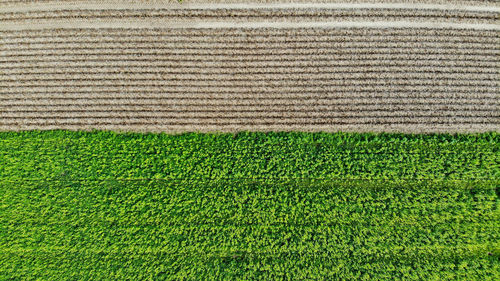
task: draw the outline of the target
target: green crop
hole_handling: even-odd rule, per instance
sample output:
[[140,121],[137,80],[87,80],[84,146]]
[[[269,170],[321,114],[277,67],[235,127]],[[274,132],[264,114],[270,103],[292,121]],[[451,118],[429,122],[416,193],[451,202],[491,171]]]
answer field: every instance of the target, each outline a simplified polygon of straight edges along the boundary
[[294,279],[315,279],[500,280],[500,171],[499,134],[445,135],[286,133],[186,134],[181,135],[117,133],[108,132],[30,131],[31,132],[0,132],[0,280],[115,280]]

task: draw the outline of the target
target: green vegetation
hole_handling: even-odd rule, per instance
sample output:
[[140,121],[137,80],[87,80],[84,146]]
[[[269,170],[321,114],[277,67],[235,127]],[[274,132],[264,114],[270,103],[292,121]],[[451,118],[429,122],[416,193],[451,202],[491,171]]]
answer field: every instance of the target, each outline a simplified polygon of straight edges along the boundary
[[121,134],[106,132],[45,131],[41,132],[0,132],[0,280],[124,280],[285,279],[331,279],[500,280],[500,211],[498,206],[500,193],[500,134],[444,135],[285,133],[197,134],[170,135],[162,134]]

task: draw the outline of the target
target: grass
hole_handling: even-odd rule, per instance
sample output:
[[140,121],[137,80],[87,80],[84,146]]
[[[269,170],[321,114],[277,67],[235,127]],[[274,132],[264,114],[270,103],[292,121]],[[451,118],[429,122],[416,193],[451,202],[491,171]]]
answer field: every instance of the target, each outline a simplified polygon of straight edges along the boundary
[[288,133],[196,134],[171,135],[161,134],[120,134],[109,132],[32,131],[32,132],[0,132],[0,280],[80,280],[165,279],[169,280],[234,279],[373,279],[500,280],[500,218],[499,201],[500,171],[499,134],[443,135]]

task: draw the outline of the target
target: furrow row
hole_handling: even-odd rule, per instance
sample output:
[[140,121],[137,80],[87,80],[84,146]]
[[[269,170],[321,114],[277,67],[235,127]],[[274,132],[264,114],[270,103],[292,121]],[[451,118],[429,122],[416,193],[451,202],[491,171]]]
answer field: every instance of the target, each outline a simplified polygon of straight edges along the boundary
[[264,41],[255,43],[249,42],[200,42],[192,40],[187,42],[157,41],[150,41],[132,42],[128,41],[120,42],[106,42],[84,43],[77,42],[73,43],[69,42],[19,44],[1,44],[0,51],[24,51],[31,50],[35,51],[44,50],[65,50],[72,49],[77,50],[100,49],[171,49],[179,48],[198,49],[206,48],[241,49],[241,50],[254,48],[281,49],[286,49],[309,48],[313,49],[332,48],[344,48],[348,49],[367,48],[388,48],[386,49],[399,48],[403,49],[412,48],[427,48],[460,49],[500,50],[499,42],[477,42],[473,43],[461,42],[446,42],[424,41],[409,42],[403,41],[373,41],[369,40],[359,41],[335,41],[331,40],[319,41],[296,41],[292,40],[289,42],[268,42]]
[[365,114],[369,112],[387,112],[391,113],[399,111],[405,113],[428,112],[426,113],[453,114],[460,112],[460,114],[470,115],[475,113],[482,114],[492,114],[497,116],[500,114],[498,105],[466,105],[462,104],[458,105],[442,105],[434,106],[426,104],[398,104],[394,103],[382,104],[346,104],[324,105],[277,104],[237,106],[215,105],[178,105],[174,104],[166,105],[124,105],[114,104],[81,105],[68,104],[64,105],[28,106],[3,106],[0,102],[0,108],[2,108],[0,115],[18,116],[20,114],[39,114],[46,115],[62,113],[67,114],[79,114],[89,116],[94,113],[101,114],[107,113],[112,114],[120,113],[127,114],[137,114],[180,113],[209,113],[213,114],[218,113],[226,115],[232,113],[282,113],[285,115],[295,113],[309,113],[314,114],[343,113],[350,114],[354,113]]
[[128,50],[140,49],[161,50],[170,50],[181,49],[190,50],[209,49],[216,48],[222,50],[258,50],[262,49],[267,50],[286,50],[301,49],[305,48],[314,50],[338,48],[354,50],[360,49],[364,50],[383,49],[426,49],[461,50],[500,51],[499,44],[495,42],[491,43],[480,42],[476,43],[450,42],[387,42],[383,41],[379,42],[373,42],[369,40],[361,41],[349,41],[339,42],[335,41],[313,42],[301,42],[293,41],[285,44],[280,42],[261,42],[255,43],[239,42],[235,43],[217,42],[199,42],[194,41],[177,43],[168,41],[135,43],[135,42],[118,43],[112,42],[102,42],[86,44],[82,43],[55,43],[43,44],[37,43],[26,45],[0,45],[0,51],[4,52],[15,51],[20,53],[25,51],[60,50],[58,51],[70,50],[74,51],[83,50],[109,50],[113,49]]
[[180,133],[188,131],[191,132],[223,132],[232,133],[242,131],[291,131],[314,132],[368,132],[417,133],[459,133],[480,132],[489,132],[498,130],[498,124],[489,124],[474,122],[460,123],[456,124],[432,122],[428,123],[409,122],[401,123],[388,123],[376,124],[372,123],[344,124],[319,123],[313,124],[290,123],[282,124],[235,124],[209,125],[205,124],[201,125],[197,124],[165,124],[160,122],[155,124],[138,122],[125,124],[94,123],[92,124],[75,122],[77,123],[55,124],[26,124],[18,123],[7,125],[0,124],[0,131],[23,130],[93,130],[97,129],[101,130],[122,131],[147,132],[161,132]]
[[192,48],[187,46],[184,48],[114,48],[88,48],[80,49],[76,48],[62,49],[56,49],[24,50],[19,51],[15,50],[0,52],[0,58],[8,58],[18,60],[16,57],[35,57],[38,59],[43,56],[53,57],[54,56],[89,56],[96,55],[100,56],[107,55],[118,55],[122,56],[127,55],[132,57],[148,55],[165,56],[186,56],[190,57],[211,56],[284,56],[298,56],[319,55],[340,56],[360,55],[362,56],[373,55],[390,57],[396,55],[447,55],[453,57],[457,57],[463,55],[476,56],[479,58],[496,59],[500,54],[500,48],[492,49],[471,48],[467,49],[453,48],[414,48],[416,47],[403,48],[399,47],[389,48],[382,47],[378,48],[364,47],[366,48],[330,48],[332,47],[321,48],[314,46],[310,48],[302,47],[292,48],[284,46],[273,48],[257,48],[245,47],[240,49],[231,47],[211,48]]
[[223,19],[228,18],[232,20],[245,19],[261,19],[275,20],[278,18],[313,18],[322,19],[330,17],[404,17],[413,18],[417,17],[428,18],[446,18],[446,20],[455,18],[492,20],[497,18],[496,11],[470,11],[458,10],[451,8],[446,10],[440,9],[410,9],[388,8],[360,8],[356,9],[348,8],[278,8],[248,8],[228,9],[224,8],[214,9],[185,9],[179,7],[177,8],[138,8],[130,9],[126,8],[112,9],[106,9],[64,8],[52,10],[26,11],[0,11],[0,20],[21,20],[54,19],[95,18],[118,18],[122,19],[135,18],[146,18],[151,19],[155,18],[182,19],[214,19],[212,18]]
[[117,74],[124,75],[167,75],[171,74],[182,75],[196,74],[203,75],[243,75],[250,74],[254,75],[265,74],[300,74],[307,73],[311,75],[324,74],[379,73],[396,73],[401,72],[413,74],[418,73],[463,74],[473,75],[476,74],[492,74],[496,75],[500,74],[500,69],[496,66],[487,67],[483,66],[471,66],[463,67],[453,66],[449,67],[443,66],[377,66],[344,65],[342,66],[336,65],[319,65],[315,66],[295,65],[277,65],[273,66],[265,65],[235,65],[233,66],[224,64],[214,65],[195,65],[185,66],[180,64],[161,66],[156,65],[146,66],[131,66],[127,65],[117,66],[95,66],[85,67],[69,66],[62,69],[58,67],[46,68],[31,68],[3,69],[2,74],[4,77],[33,76],[56,77],[61,74],[67,77],[73,75],[85,75],[85,77],[91,77],[95,75],[108,75],[112,77]]
[[210,38],[219,38],[225,40],[238,39],[266,38],[270,39],[275,37],[290,38],[295,38],[325,36],[329,38],[345,37],[350,39],[360,37],[364,38],[383,37],[390,37],[434,38],[478,38],[482,40],[488,39],[493,40],[498,40],[499,31],[485,30],[450,29],[442,28],[429,29],[419,28],[393,28],[389,29],[365,28],[323,29],[293,28],[282,29],[262,28],[257,29],[245,28],[203,29],[190,28],[178,29],[171,29],[167,27],[163,28],[63,28],[57,28],[49,30],[42,29],[24,30],[0,30],[1,37],[9,40],[13,39],[28,40],[44,38],[51,40],[55,38],[72,38],[73,41],[79,38],[103,38],[107,37],[124,39],[130,37],[145,37],[160,38],[164,37],[177,38],[185,37],[190,38],[214,40]]
[[[318,86],[325,87],[358,85],[361,87],[374,86],[389,87],[406,86],[410,87],[421,86],[449,86],[456,87],[461,86],[484,87],[500,87],[499,80],[469,79],[427,79],[399,78],[379,79],[375,78],[349,79],[342,78],[338,79],[329,78],[325,79],[311,78],[306,79],[246,79],[242,80],[226,79],[221,80],[207,79],[167,79],[153,80],[149,78],[141,79],[137,78],[131,79],[127,78],[113,79],[75,79],[69,80],[61,79],[45,80],[44,84],[36,83],[30,83],[19,81],[4,82],[2,86],[11,89],[17,88],[30,89],[51,88],[66,88],[69,86],[75,89],[83,87],[89,88],[130,87],[148,86],[155,87],[186,87],[186,81],[196,81],[196,87],[204,88],[202,87],[222,89],[225,88],[266,87],[270,88],[293,87],[307,87]],[[97,83],[88,83],[92,81],[100,81]],[[37,82],[32,79],[29,82]]]
[[137,53],[122,54],[114,53],[89,53],[77,54],[55,53],[51,55],[45,54],[36,55],[32,54],[4,56],[0,52],[0,64],[7,66],[12,65],[21,65],[39,63],[45,63],[76,62],[105,64],[106,63],[116,63],[120,62],[124,63],[137,62],[142,63],[167,62],[190,63],[212,62],[229,63],[231,62],[240,63],[246,62],[251,63],[273,62],[282,63],[300,61],[319,62],[334,61],[338,63],[344,62],[345,63],[367,63],[372,60],[373,63],[385,61],[398,62],[444,62],[451,61],[455,62],[488,63],[500,63],[500,56],[491,55],[473,54],[472,55],[448,53],[440,54],[430,54],[410,52],[411,53],[384,53],[376,54],[350,53],[344,54],[340,53],[302,54],[264,54],[260,55],[244,54],[235,55],[229,54],[202,55],[193,53],[189,55],[175,54],[148,54],[139,52]]
[[219,61],[215,60],[209,61],[198,60],[184,61],[164,60],[142,60],[128,61],[116,60],[112,61],[104,60],[94,62],[90,61],[74,62],[70,62],[63,60],[52,62],[44,62],[16,63],[0,64],[0,70],[4,70],[4,73],[17,73],[27,69],[34,69],[31,71],[39,71],[49,69],[63,70],[67,69],[83,71],[94,70],[107,70],[124,68],[141,70],[153,68],[157,69],[170,68],[181,68],[185,69],[194,68],[198,69],[205,68],[227,69],[236,68],[271,68],[275,69],[300,67],[303,68],[324,68],[328,67],[338,69],[349,67],[384,68],[400,68],[437,69],[441,70],[446,69],[465,69],[476,68],[481,69],[492,68],[497,69],[500,65],[500,59],[497,61],[458,61],[454,60],[444,61],[437,61],[429,60],[425,61],[417,60],[406,60],[402,61],[388,60],[357,61],[343,60],[334,60],[330,61],[314,60],[264,61],[265,60],[253,61]]
[[[227,16],[222,18],[212,17],[185,17],[143,16],[125,16],[115,15],[105,16],[105,15],[65,17],[36,17],[38,16],[0,19],[7,24],[11,25],[26,25],[30,26],[35,25],[67,23],[71,22],[76,24],[70,26],[78,26],[80,22],[86,23],[92,21],[105,24],[111,21],[129,21],[139,24],[138,28],[146,23],[153,23],[160,26],[176,25],[176,29],[184,25],[177,25],[183,23],[188,27],[195,25],[199,25],[203,28],[203,23],[212,21],[223,22],[222,26],[233,26],[238,23],[247,25],[244,27],[261,28],[261,23],[266,23],[270,21],[274,24],[281,23],[288,25],[295,23],[305,25],[304,22],[335,22],[340,21],[344,23],[355,22],[371,23],[376,24],[381,21],[400,22],[407,22],[427,24],[439,24],[444,22],[448,24],[490,24],[496,20],[495,16],[469,16],[465,17],[457,16],[453,16],[448,18],[440,16],[428,16],[384,15],[325,15],[316,17],[312,16],[264,17],[255,17],[249,16],[235,17]],[[253,22],[256,26],[251,26]],[[494,27],[489,28],[494,30]],[[87,28],[91,26],[84,26]]]
[[176,89],[157,89],[153,88],[143,89],[94,89],[90,88],[85,91],[68,89],[40,91],[17,91],[9,90],[0,92],[0,100],[13,100],[26,99],[37,100],[50,99],[54,100],[91,99],[127,99],[137,97],[144,99],[211,99],[215,100],[224,99],[264,99],[289,100],[342,98],[347,99],[360,99],[364,98],[379,99],[395,98],[416,99],[454,99],[449,103],[453,104],[455,99],[467,99],[473,101],[477,99],[497,99],[500,95],[500,88],[491,88],[453,87],[445,90],[434,87],[419,89],[397,89],[385,87],[381,89],[364,89],[353,86],[345,89],[335,87],[331,89],[308,87],[293,89],[285,87],[281,89],[253,89],[237,88],[229,91],[198,88]]
[[[419,3],[442,4],[455,4],[457,5],[466,3],[469,4],[473,3],[478,4],[480,3],[485,4],[498,3],[500,0],[406,0],[407,3]],[[367,0],[363,1],[353,0],[332,0],[328,1],[322,0],[296,0],[292,3],[318,3],[316,4],[325,3],[362,3],[366,4],[375,3],[400,3],[400,0]],[[25,3],[25,4],[38,2],[44,4],[55,3],[59,5],[74,4],[76,0],[0,0],[0,3]],[[144,4],[156,4],[168,2],[169,1],[157,0],[121,0],[120,2],[127,4],[139,3]],[[220,4],[227,4],[227,0],[192,0],[188,3],[195,4],[207,4],[211,5]],[[279,3],[290,4],[290,0],[254,0],[252,3],[260,4],[258,3],[267,4],[272,3],[277,4]],[[110,3],[115,3],[118,1],[112,0],[103,1],[89,0],[80,0],[76,2],[81,4]],[[249,0],[231,0],[231,3],[242,3],[247,4]],[[176,7],[182,7],[181,5]]]
[[352,82],[363,80],[374,80],[380,82],[394,80],[418,80],[431,82],[454,81],[480,81],[486,85],[499,85],[498,73],[459,73],[417,72],[403,73],[395,71],[391,72],[351,72],[339,73],[323,72],[315,73],[304,71],[295,73],[265,72],[243,73],[197,73],[193,72],[189,73],[176,72],[140,73],[108,73],[86,74],[84,73],[55,75],[4,75],[0,76],[0,83],[5,83],[6,86],[11,85],[27,86],[43,82],[49,85],[53,82],[82,82],[101,81],[105,84],[123,81],[161,81],[163,82],[182,81],[190,83],[207,82],[217,83],[222,82],[235,83],[247,81],[258,82],[266,82],[281,81],[281,83],[289,81],[307,81],[311,82],[318,81],[333,81],[337,80],[345,82],[351,81]]
[[[287,105],[292,106],[303,107],[325,105],[351,105],[362,104],[366,105],[371,104],[381,106],[389,104],[397,104],[406,105],[414,103],[426,103],[430,106],[434,104],[441,104],[446,100],[451,100],[447,97],[437,97],[417,99],[400,97],[394,98],[375,99],[368,97],[353,97],[349,98],[339,97],[335,97],[319,99],[311,98],[295,99],[257,98],[236,99],[228,98],[221,98],[217,99],[209,97],[201,98],[152,98],[148,99],[137,96],[119,99],[110,97],[111,98],[87,99],[89,98],[71,99],[20,99],[0,100],[2,106],[10,107],[19,106],[68,106],[115,105],[128,105],[133,106],[137,105],[180,106],[192,106],[207,107],[212,105],[225,107],[232,106],[256,106],[263,107],[279,105],[283,106]],[[474,99],[466,98],[460,99],[456,98],[450,101],[450,106],[463,104],[468,105],[490,105],[494,106],[499,104],[498,98],[484,98]]]
[[339,83],[325,84],[310,84],[302,83],[298,85],[294,84],[275,86],[271,84],[264,84],[256,85],[240,83],[236,85],[222,85],[217,89],[213,89],[218,85],[206,84],[201,83],[196,85],[184,84],[179,85],[156,83],[152,84],[140,83],[136,85],[130,84],[117,83],[113,85],[80,85],[80,87],[73,89],[69,89],[63,85],[54,87],[36,87],[24,89],[18,89],[14,88],[6,89],[0,89],[0,94],[32,93],[53,94],[76,93],[104,93],[108,94],[135,93],[145,94],[158,93],[174,93],[183,94],[187,93],[200,94],[241,94],[245,93],[252,94],[265,94],[270,93],[285,94],[289,93],[292,94],[303,93],[308,95],[316,93],[320,94],[329,93],[374,93],[381,94],[405,93],[411,95],[416,95],[423,97],[433,93],[469,93],[471,98],[480,93],[498,93],[500,90],[500,85],[492,85],[450,84],[437,84],[397,83],[389,85],[382,83],[373,83],[343,84]]
[[4,45],[14,45],[18,46],[38,44],[58,44],[62,43],[77,44],[86,44],[109,43],[123,44],[128,43],[159,43],[163,42],[180,43],[188,43],[192,42],[207,43],[253,43],[280,43],[285,44],[295,42],[321,43],[328,42],[401,42],[454,43],[483,43],[490,44],[499,43],[500,39],[496,37],[456,36],[443,35],[441,36],[429,35],[425,36],[407,35],[338,35],[299,35],[293,36],[277,35],[271,36],[267,35],[248,35],[242,34],[230,37],[221,35],[215,36],[190,36],[144,35],[123,35],[103,34],[99,36],[86,36],[70,37],[57,34],[53,34],[52,36],[11,38],[7,36],[0,37],[0,42]]
[[0,126],[4,126],[9,125],[14,126],[23,124],[26,125],[83,125],[137,125],[141,124],[146,125],[217,125],[221,126],[228,125],[300,125],[326,125],[371,124],[375,125],[406,124],[471,124],[500,125],[500,118],[442,116],[433,117],[427,116],[386,117],[380,116],[376,117],[328,118],[320,118],[316,117],[308,118],[301,117],[295,118],[259,118],[251,117],[245,118],[241,117],[215,118],[210,117],[204,118],[187,118],[183,117],[177,118],[163,118],[146,116],[142,118],[137,117],[131,118],[114,118],[110,117],[98,118],[74,118],[74,117],[51,119],[34,119],[14,120],[5,118],[0,121]]
[[29,120],[34,119],[38,120],[83,119],[106,119],[121,118],[125,119],[150,118],[155,118],[178,119],[182,120],[191,118],[198,119],[253,119],[266,120],[274,118],[284,119],[302,119],[308,118],[316,120],[321,120],[341,118],[349,119],[378,118],[401,118],[405,117],[416,118],[465,118],[484,119],[485,121],[500,122],[500,111],[422,111],[418,110],[414,111],[392,111],[388,110],[372,111],[355,111],[347,112],[331,111],[321,112],[315,111],[306,111],[298,112],[294,110],[279,112],[269,110],[259,111],[231,111],[227,112],[221,111],[200,111],[185,109],[187,110],[167,111],[146,111],[124,112],[118,110],[114,111],[54,112],[0,112],[0,118],[7,120]]

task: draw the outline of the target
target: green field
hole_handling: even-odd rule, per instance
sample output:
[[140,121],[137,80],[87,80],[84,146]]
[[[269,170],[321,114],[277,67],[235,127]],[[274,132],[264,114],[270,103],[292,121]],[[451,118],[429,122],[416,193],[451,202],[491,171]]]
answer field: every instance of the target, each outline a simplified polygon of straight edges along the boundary
[[162,134],[122,134],[103,132],[46,131],[42,132],[0,132],[0,280],[132,280],[277,279],[294,280],[313,279],[500,280],[500,134],[448,135],[285,133],[197,134],[170,135]]

